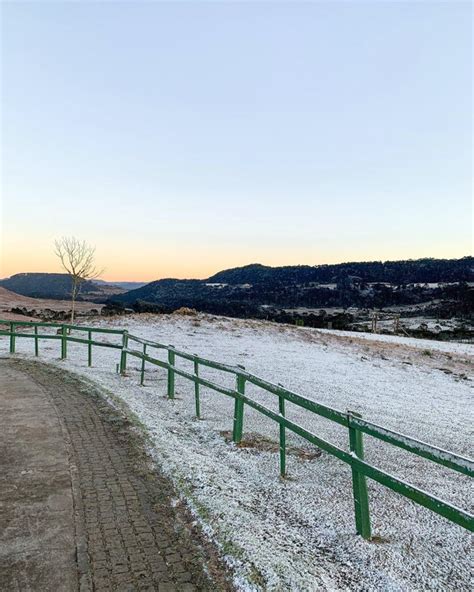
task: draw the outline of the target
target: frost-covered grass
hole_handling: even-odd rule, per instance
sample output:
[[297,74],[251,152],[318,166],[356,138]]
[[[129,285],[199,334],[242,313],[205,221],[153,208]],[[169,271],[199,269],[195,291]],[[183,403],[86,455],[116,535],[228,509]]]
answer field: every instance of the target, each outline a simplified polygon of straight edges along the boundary
[[416,348],[429,349],[443,352],[461,354],[474,355],[474,344],[446,341],[441,341],[421,339],[410,337],[359,332],[326,330],[320,328],[317,332],[335,334],[342,337],[357,338],[373,342],[380,342],[405,345]]
[[[145,387],[139,387],[139,361],[129,357],[127,377],[120,377],[114,372],[120,351],[95,348],[93,368],[87,368],[87,350],[79,344],[68,344],[69,360],[59,361],[59,341],[45,341],[40,344],[40,358],[65,367],[94,380],[125,402],[147,428],[153,443],[156,461],[175,483],[206,530],[232,562],[240,588],[278,590],[462,590],[469,589],[469,546],[473,539],[467,531],[369,480],[369,491],[374,542],[365,542],[355,534],[350,469],[343,463],[327,454],[306,458],[304,454],[290,454],[287,459],[288,479],[279,478],[278,452],[237,447],[227,442],[221,433],[232,429],[233,400],[202,388],[202,421],[194,418],[194,386],[177,376],[177,399],[166,400],[166,371],[147,366]],[[251,372],[337,409],[357,411],[374,422],[466,456],[472,456],[469,411],[472,407],[472,382],[435,369],[433,365],[465,365],[472,361],[472,345],[440,351],[432,341],[333,333],[207,316],[192,317],[143,315],[119,319],[94,321],[97,325],[122,327],[141,337],[174,345],[180,349],[226,363],[243,365]],[[366,436],[366,457],[368,461],[469,511],[472,491],[468,478]],[[287,417],[347,450],[347,430],[288,403]],[[278,442],[278,426],[249,408],[245,408],[244,433]],[[200,375],[233,387],[233,377],[203,368]],[[276,397],[248,387],[248,393],[277,411]],[[288,445],[301,451],[313,449],[299,438],[288,433]],[[17,339],[18,352],[33,352],[32,340]],[[390,342],[404,346],[402,359],[397,351],[390,355]],[[0,352],[8,352],[7,339],[0,339]],[[191,363],[179,360],[180,367],[191,370]],[[383,356],[378,350],[378,342],[384,345]]]

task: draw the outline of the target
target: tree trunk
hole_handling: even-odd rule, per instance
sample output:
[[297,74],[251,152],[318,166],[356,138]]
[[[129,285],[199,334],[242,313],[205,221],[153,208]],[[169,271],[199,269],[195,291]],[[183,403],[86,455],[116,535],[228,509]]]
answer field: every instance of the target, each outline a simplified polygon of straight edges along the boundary
[[77,284],[73,279],[73,285],[71,295],[71,316],[70,323],[72,324],[74,323],[75,313],[75,308],[77,292]]

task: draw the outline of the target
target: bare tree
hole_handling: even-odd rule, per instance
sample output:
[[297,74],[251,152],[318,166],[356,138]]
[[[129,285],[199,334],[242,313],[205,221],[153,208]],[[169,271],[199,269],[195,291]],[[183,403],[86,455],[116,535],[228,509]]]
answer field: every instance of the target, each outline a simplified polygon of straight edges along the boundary
[[71,302],[72,306],[71,311],[71,324],[74,320],[76,299],[80,290],[81,284],[85,281],[97,278],[104,271],[96,269],[95,262],[95,247],[90,246],[84,241],[80,241],[74,237],[63,237],[55,241],[55,253],[61,261],[61,265],[71,278]]

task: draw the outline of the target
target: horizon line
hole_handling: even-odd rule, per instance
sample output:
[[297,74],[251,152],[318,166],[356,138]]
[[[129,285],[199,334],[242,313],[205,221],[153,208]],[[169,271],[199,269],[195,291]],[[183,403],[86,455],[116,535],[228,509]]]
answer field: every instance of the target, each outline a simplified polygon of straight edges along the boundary
[[[174,277],[169,275],[149,280],[111,279],[104,279],[100,277],[94,279],[110,283],[118,282],[121,283],[140,283],[147,284],[156,281],[169,279],[184,280],[203,280],[208,279],[221,272],[233,269],[238,269],[253,266],[260,266],[273,269],[293,267],[311,267],[313,268],[327,266],[335,266],[351,264],[370,263],[391,263],[409,261],[436,260],[453,261],[458,261],[464,259],[472,258],[473,254],[469,254],[459,257],[423,257],[403,259],[388,259],[348,260],[335,263],[302,264],[284,265],[269,265],[257,262],[222,268],[213,273],[208,276],[202,277]],[[7,276],[0,278],[1,281],[23,274],[50,274],[69,275],[63,271],[19,271]]]

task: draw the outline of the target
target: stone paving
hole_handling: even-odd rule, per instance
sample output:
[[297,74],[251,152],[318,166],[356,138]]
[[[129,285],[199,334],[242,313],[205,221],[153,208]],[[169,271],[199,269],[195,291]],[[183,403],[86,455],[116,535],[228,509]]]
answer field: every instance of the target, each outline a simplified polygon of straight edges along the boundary
[[[28,554],[22,569],[23,585],[18,585],[18,565],[8,553],[0,535],[0,589],[36,590],[125,591],[146,590],[162,592],[189,592],[197,590],[231,590],[227,575],[217,559],[190,525],[187,516],[170,502],[176,496],[168,480],[151,468],[139,437],[128,421],[88,387],[67,373],[38,364],[19,361],[0,360],[0,413],[3,417],[6,395],[14,380],[21,392],[28,390],[30,403],[36,399],[42,403],[52,426],[40,434],[45,441],[50,440],[59,453],[63,452],[62,467],[65,520],[61,545],[64,556],[58,564],[64,575],[63,588],[51,580],[51,587],[36,588],[28,582]],[[72,503],[68,503],[68,487],[64,488],[64,453],[67,449],[68,471]],[[43,541],[45,560],[54,558],[55,539]],[[9,434],[21,440],[29,429],[24,422]],[[5,479],[0,479],[0,503],[5,492]],[[35,540],[35,532],[28,532],[25,539]],[[71,525],[67,521],[69,505],[72,514]],[[58,566],[52,562],[51,572],[57,574]],[[71,553],[76,561],[71,571]],[[0,444],[5,444],[4,437],[0,434]],[[37,446],[34,437],[29,446]],[[70,537],[70,529],[74,527],[74,536]],[[30,565],[33,578],[36,571]],[[14,472],[9,471],[10,481]]]
[[0,359],[0,590],[9,592],[15,590],[54,590],[60,592],[77,589],[78,582],[75,555],[75,547],[73,501],[68,452],[64,442],[63,430],[54,406],[47,396],[34,382]]

